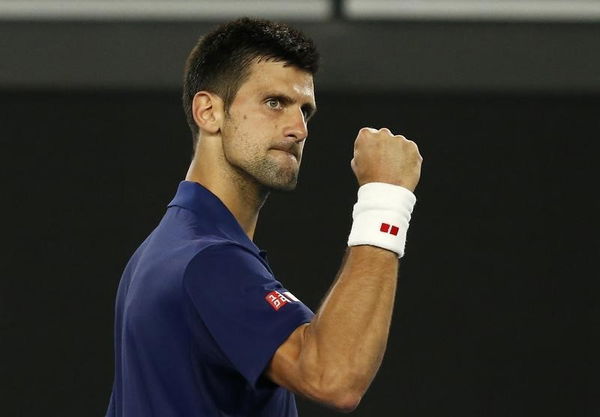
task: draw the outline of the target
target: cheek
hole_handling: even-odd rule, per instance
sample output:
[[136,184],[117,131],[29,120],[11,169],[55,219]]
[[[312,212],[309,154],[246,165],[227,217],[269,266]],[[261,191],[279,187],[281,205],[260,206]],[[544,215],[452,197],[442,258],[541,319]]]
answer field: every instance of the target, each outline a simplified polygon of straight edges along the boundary
[[222,136],[223,144],[223,149],[228,159],[232,161],[241,162],[244,160],[251,160],[262,159],[268,154],[268,150],[279,137],[278,130],[281,125],[279,120],[275,118],[269,118],[258,111],[239,111],[239,108],[237,112],[233,111],[230,117],[223,126]]
[[223,124],[221,139],[222,143],[223,152],[227,160],[231,161],[235,161],[239,160],[238,153],[241,147],[241,140],[242,136],[240,133],[240,129],[238,125],[233,119]]
[[260,138],[261,131],[244,123],[240,124],[233,124],[224,129],[222,138],[223,144],[223,150],[228,160],[239,163],[243,163],[243,161],[252,160],[259,158],[265,153],[265,143]]

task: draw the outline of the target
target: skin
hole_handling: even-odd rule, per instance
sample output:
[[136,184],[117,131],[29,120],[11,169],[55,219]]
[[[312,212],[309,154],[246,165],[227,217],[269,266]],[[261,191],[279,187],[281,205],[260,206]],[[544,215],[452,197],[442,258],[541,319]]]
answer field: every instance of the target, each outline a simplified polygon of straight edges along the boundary
[[[193,114],[200,131],[198,145],[186,179],[204,185],[223,201],[252,240],[259,212],[271,189],[292,190],[296,185],[304,143],[308,135],[307,120],[315,105],[312,75],[301,70],[275,61],[263,61],[253,63],[251,75],[240,88],[227,116],[219,97],[207,92],[198,92],[193,101]],[[348,248],[337,277],[312,321],[297,328],[277,350],[263,374],[275,383],[303,396],[343,412],[355,409],[378,371],[387,343],[398,277],[399,262],[397,254],[378,247],[363,245]],[[372,182],[382,182],[402,186],[413,192],[419,180],[422,158],[415,143],[386,129],[362,128],[356,138],[351,166],[360,185]],[[285,98],[272,101],[277,96]]]
[[221,199],[233,214],[249,237],[253,238],[260,209],[271,190],[291,191],[296,187],[305,141],[308,135],[307,122],[316,109],[312,76],[306,72],[279,62],[263,61],[253,63],[249,77],[239,89],[227,115],[224,110],[223,101],[216,95],[203,91],[196,94],[193,101],[193,113],[200,132],[195,154],[185,180],[195,181],[205,186]]

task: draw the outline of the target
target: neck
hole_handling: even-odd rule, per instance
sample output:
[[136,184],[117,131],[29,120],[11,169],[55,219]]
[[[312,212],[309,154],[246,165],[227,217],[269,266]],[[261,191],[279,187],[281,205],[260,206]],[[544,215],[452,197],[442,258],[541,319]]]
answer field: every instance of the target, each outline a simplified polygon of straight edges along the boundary
[[210,168],[209,164],[200,163],[196,157],[191,162],[185,180],[196,182],[205,187],[218,197],[230,211],[248,236],[250,240],[253,240],[259,213],[267,198],[269,193],[251,178],[233,170],[224,174],[218,170]]

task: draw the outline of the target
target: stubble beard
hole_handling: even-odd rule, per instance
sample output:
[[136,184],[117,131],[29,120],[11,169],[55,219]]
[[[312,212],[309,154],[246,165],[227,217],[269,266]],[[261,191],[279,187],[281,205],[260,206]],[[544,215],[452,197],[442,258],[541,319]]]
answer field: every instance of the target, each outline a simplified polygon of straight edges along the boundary
[[[297,167],[292,167],[289,162],[282,164],[279,158],[275,158],[272,154],[270,150],[262,148],[251,141],[239,130],[235,122],[231,118],[227,123],[223,130],[223,152],[226,160],[237,172],[247,179],[249,179],[259,185],[263,193],[267,194],[272,191],[286,192],[293,191],[297,185],[299,169],[299,160]],[[228,152],[230,146],[238,146],[242,148],[240,152]],[[236,158],[231,156],[238,153],[242,157]]]
[[276,191],[287,192],[292,191],[296,188],[298,177],[298,170],[287,166],[283,166],[268,155],[261,158],[256,158],[248,162],[243,170],[265,189],[269,191]]

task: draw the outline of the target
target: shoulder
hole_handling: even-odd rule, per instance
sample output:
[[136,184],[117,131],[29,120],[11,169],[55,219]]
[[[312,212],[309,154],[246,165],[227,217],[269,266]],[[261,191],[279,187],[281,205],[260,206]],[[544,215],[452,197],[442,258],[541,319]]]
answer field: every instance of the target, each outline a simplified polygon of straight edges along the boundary
[[271,273],[256,254],[241,245],[231,241],[216,240],[207,245],[203,246],[190,260],[185,271],[184,276],[186,280],[209,276],[218,276],[222,279],[234,278],[240,276],[261,276],[272,279]]
[[227,260],[232,261],[234,260],[244,262],[260,262],[258,256],[247,248],[240,244],[233,241],[216,238],[212,239],[208,238],[204,238],[201,245],[198,245],[196,255],[192,258],[192,262],[213,262]]

